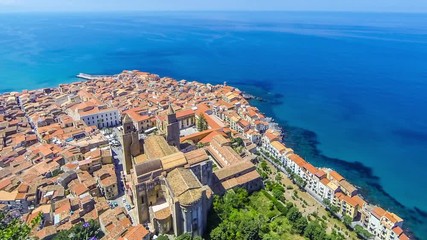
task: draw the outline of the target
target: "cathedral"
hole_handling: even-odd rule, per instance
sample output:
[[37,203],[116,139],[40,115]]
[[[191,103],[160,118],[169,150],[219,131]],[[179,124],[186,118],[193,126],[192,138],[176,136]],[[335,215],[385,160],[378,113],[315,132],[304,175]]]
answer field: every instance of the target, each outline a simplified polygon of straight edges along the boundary
[[212,182],[212,162],[204,150],[200,149],[186,153],[180,152],[179,126],[176,114],[171,105],[169,105],[163,120],[157,122],[158,134],[141,137],[136,131],[130,118],[126,114],[122,122],[123,128],[121,138],[124,159],[123,168],[126,174],[126,185],[129,190],[127,193],[135,208],[138,223],[148,223],[158,233],[173,233],[177,235],[188,232],[194,235],[202,235],[206,227],[207,214],[212,202],[212,191],[209,186]]

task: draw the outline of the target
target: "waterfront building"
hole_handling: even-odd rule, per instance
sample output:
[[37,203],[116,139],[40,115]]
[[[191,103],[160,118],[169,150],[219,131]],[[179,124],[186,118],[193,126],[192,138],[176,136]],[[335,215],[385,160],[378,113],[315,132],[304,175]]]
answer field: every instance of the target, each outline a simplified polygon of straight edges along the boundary
[[376,239],[385,240],[404,240],[409,239],[407,235],[402,231],[403,220],[395,214],[387,211],[381,208],[382,207],[373,206],[367,208],[368,213],[367,220],[364,224],[364,226],[370,233],[374,235]]

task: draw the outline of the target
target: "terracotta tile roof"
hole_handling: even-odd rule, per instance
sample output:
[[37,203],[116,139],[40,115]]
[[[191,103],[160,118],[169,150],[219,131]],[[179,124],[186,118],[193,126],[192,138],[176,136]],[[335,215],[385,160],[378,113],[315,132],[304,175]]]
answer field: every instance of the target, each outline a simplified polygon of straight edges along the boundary
[[239,176],[236,178],[238,183],[241,185],[252,181],[255,180],[260,179],[260,177],[259,173],[255,170],[249,172]]
[[166,141],[163,136],[155,135],[153,135],[146,138],[144,143],[144,147],[145,153],[148,157],[150,159],[154,159],[163,157],[174,153],[178,151],[173,147],[169,145]]
[[78,183],[76,184],[72,186],[71,185],[71,190],[77,195],[75,196],[79,196],[89,191],[89,189],[82,183]]
[[176,112],[176,116],[178,119],[191,117],[194,116],[195,116],[195,111],[191,109],[186,109],[188,110],[184,110],[178,111]]
[[129,110],[124,112],[125,113],[133,120],[131,121],[139,122],[150,119],[150,116],[148,115],[140,115],[139,113],[132,111]]
[[264,135],[265,137],[269,139],[270,143],[272,141],[276,141],[280,140],[280,138],[278,134],[271,131],[267,131]]
[[0,200],[3,201],[12,201],[16,200],[16,197],[18,193],[17,191],[8,192],[3,190],[0,190]]
[[329,173],[330,177],[334,179],[339,182],[345,178],[343,177],[338,173],[335,171],[330,171]]
[[327,175],[323,170],[319,169],[318,170],[315,174],[319,179],[323,178]]
[[50,237],[56,234],[57,232],[57,230],[55,226],[47,226],[36,232],[35,236],[39,238],[40,239],[44,239],[48,237]]
[[351,198],[361,207],[365,205],[366,204],[366,200],[365,202],[362,198],[357,195],[356,195]]
[[302,166],[306,169],[307,169],[307,171],[314,175],[318,172],[318,169],[311,164],[309,163],[307,163]]
[[325,178],[321,179],[320,181],[323,185],[327,186],[330,181],[329,179]]
[[271,144],[273,147],[274,148],[280,153],[283,153],[286,149],[286,148],[281,142],[277,141],[272,141]]
[[158,211],[154,212],[155,218],[159,220],[163,220],[169,218],[167,217],[171,216],[171,212],[169,208],[170,207],[166,207]]
[[200,142],[204,144],[209,143],[210,143],[215,136],[220,135],[225,136],[225,133],[220,131],[213,131],[199,141]]
[[188,152],[184,154],[187,160],[188,164],[192,165],[198,163],[209,160],[209,158],[205,150],[203,149],[199,149],[195,150]]
[[374,207],[372,210],[372,214],[378,219],[379,219],[385,215],[386,211],[380,207]]
[[389,220],[394,224],[399,223],[397,222],[401,222],[403,221],[400,217],[393,213],[387,212],[384,214],[384,218],[385,217]]
[[351,194],[357,191],[357,188],[355,187],[347,181],[345,180],[341,180],[339,183],[339,185]]
[[177,152],[160,158],[164,170],[167,171],[171,169],[172,169],[183,166],[188,163],[183,152]]
[[201,199],[202,195],[202,187],[200,183],[192,172],[188,169],[181,168],[177,168],[169,172],[167,176],[167,180],[172,191],[174,197],[178,198],[180,204],[188,206]]
[[124,240],[139,240],[144,239],[147,235],[151,234],[150,233],[145,227],[140,224],[139,224],[135,226],[131,226],[127,231],[123,237]]
[[211,139],[221,146],[223,146],[230,143],[230,141],[228,139],[221,135],[216,135]]
[[215,171],[214,174],[217,178],[221,181],[228,178],[233,177],[233,176],[243,172],[248,172],[256,169],[256,168],[253,163],[252,163],[249,161],[242,161],[233,165],[222,168]]
[[402,233],[399,238],[399,240],[410,240],[410,238],[404,233]]
[[2,190],[8,186],[8,185],[12,183],[10,178],[6,178],[0,181],[0,190]]
[[289,154],[289,159],[291,160],[300,167],[303,167],[307,162],[302,158],[298,155],[296,154],[291,154],[290,156]]
[[218,122],[213,119],[215,117],[207,114],[204,114],[205,118],[206,121],[209,127],[213,129],[218,129],[222,127]]
[[401,236],[399,235],[403,233],[403,232],[402,228],[398,226],[397,226],[392,229],[394,233],[398,236]]
[[358,202],[356,201],[352,198],[348,196],[344,195],[343,194],[342,198],[346,203],[354,207],[355,207],[359,204],[356,203]]

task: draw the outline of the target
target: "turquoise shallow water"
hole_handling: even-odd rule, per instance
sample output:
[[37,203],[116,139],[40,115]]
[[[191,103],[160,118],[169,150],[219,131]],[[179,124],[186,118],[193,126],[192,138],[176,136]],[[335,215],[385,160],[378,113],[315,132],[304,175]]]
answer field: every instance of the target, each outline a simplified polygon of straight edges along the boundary
[[60,83],[74,81],[76,73],[111,74],[127,69],[137,69],[189,80],[217,83],[227,82],[249,92],[263,97],[266,101],[253,103],[266,113],[275,117],[285,127],[286,143],[315,165],[335,168],[359,187],[369,200],[397,213],[407,220],[407,225],[421,239],[427,239],[427,180],[425,172],[427,165],[427,15],[336,13],[218,13],[205,13],[166,13],[6,14],[0,15],[0,92],[56,86]]

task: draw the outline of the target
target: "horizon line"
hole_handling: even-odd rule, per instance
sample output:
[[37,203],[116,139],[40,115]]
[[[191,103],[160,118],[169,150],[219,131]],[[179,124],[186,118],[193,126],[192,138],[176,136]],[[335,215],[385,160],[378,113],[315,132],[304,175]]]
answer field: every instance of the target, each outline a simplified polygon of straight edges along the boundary
[[4,11],[0,10],[0,13],[4,14],[23,13],[109,13],[113,12],[128,13],[191,13],[217,12],[228,13],[250,12],[251,13],[256,12],[260,13],[265,12],[272,12],[303,13],[360,13],[383,14],[427,14],[427,11],[372,11],[368,10],[366,11],[336,10],[273,10],[275,9],[267,10],[237,10],[227,9],[209,10],[205,9],[197,10],[174,10],[170,9],[160,10],[124,10],[126,9],[118,10],[111,10],[107,9],[103,10],[96,10],[90,9],[92,10],[8,10]]

